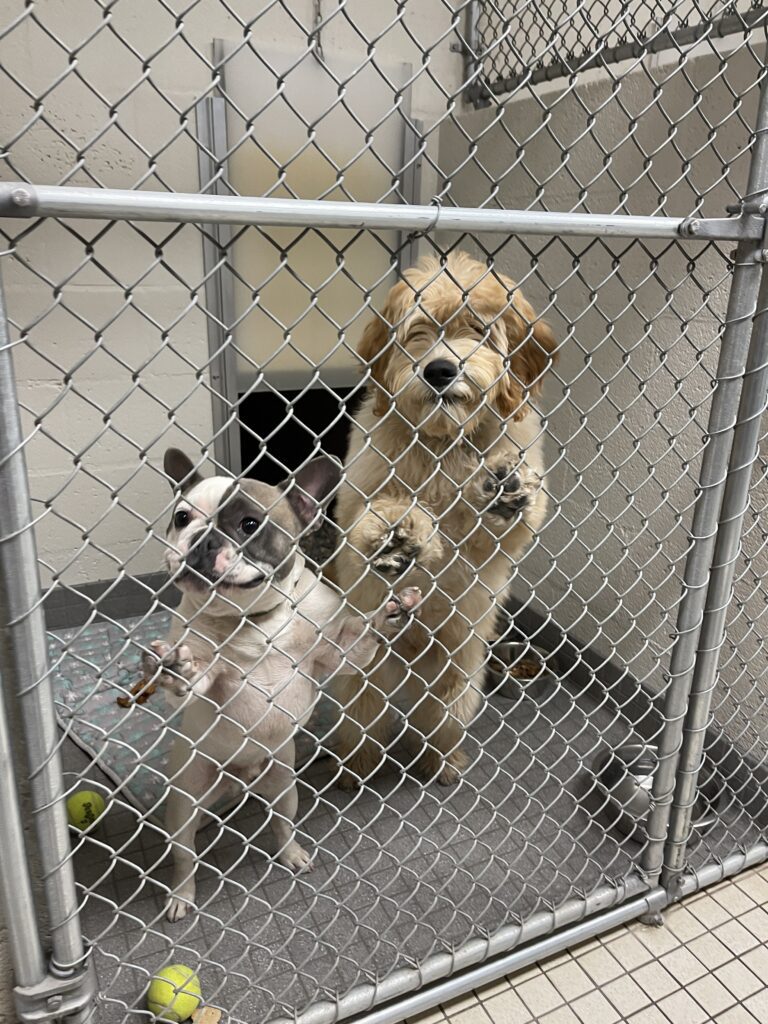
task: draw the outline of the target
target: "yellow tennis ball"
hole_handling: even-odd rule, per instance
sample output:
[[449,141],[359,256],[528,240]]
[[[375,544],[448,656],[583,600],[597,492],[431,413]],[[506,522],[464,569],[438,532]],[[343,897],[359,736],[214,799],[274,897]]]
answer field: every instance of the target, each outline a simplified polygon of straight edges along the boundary
[[84,830],[93,824],[105,811],[105,802],[101,795],[93,791],[79,791],[67,799],[66,806],[69,823],[80,830]]
[[170,1021],[179,1022],[187,1020],[202,1002],[202,996],[200,982],[196,974],[189,968],[183,965],[173,965],[160,970],[150,983],[147,999],[148,1009],[159,1018]]

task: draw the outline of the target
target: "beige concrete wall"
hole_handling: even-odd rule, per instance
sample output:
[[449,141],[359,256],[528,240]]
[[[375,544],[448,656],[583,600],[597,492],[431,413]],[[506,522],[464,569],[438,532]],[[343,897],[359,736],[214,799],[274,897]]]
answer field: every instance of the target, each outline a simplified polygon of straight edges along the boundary
[[[488,236],[480,240],[497,255],[497,268],[515,277],[564,342],[560,364],[548,383],[547,398],[553,516],[516,578],[515,591],[585,643],[593,646],[654,687],[659,687],[676,618],[691,509],[729,283],[725,246]],[[509,100],[502,112],[494,108],[466,114],[441,134],[440,164],[451,182],[451,201],[462,206],[497,205],[509,208],[686,215],[698,208],[718,217],[745,187],[750,126],[755,122],[757,60],[742,48],[723,69],[712,49],[703,48],[681,68],[679,58],[668,53],[634,71],[619,67],[612,75],[593,73],[573,88],[561,81]],[[750,710],[737,699],[730,707],[746,723]],[[481,139],[473,160],[464,134]]]
[[[46,578],[76,583],[157,569],[159,552],[148,531],[167,498],[166,484],[155,471],[168,442],[199,452],[211,439],[211,404],[206,388],[208,354],[204,305],[201,233],[194,227],[146,226],[45,223],[34,228],[15,222],[6,225],[16,254],[2,262],[7,299],[21,344],[15,352],[35,507],[40,519],[37,535]],[[0,107],[0,136],[13,141],[9,163],[0,166],[3,179],[23,176],[38,182],[198,191],[194,104],[212,85],[212,40],[243,40],[243,26],[218,3],[197,4],[180,26],[156,0],[138,0],[114,6],[108,15],[87,0],[50,0],[0,41],[0,61],[7,70]],[[421,70],[412,89],[412,113],[434,127],[446,110],[461,77],[462,57],[450,51],[450,12],[437,0],[408,6],[407,29],[430,50],[429,74],[422,69],[422,51],[397,20],[395,7],[352,0],[322,33],[323,51],[331,69],[366,60],[366,39],[376,39],[376,52],[384,67],[406,62]],[[303,49],[312,20],[312,0],[296,0],[289,5],[293,19],[277,4],[252,26],[252,51],[237,57],[241,74],[248,59],[264,73],[259,53]],[[249,179],[247,152],[257,153],[258,132],[237,151],[240,189],[258,193],[268,188],[262,166],[258,178]],[[287,241],[283,232],[262,275],[254,270],[248,283],[258,290]],[[244,103],[234,125],[268,97],[244,97],[242,88],[233,99]],[[18,3],[0,0],[0,25],[20,17]],[[319,298],[327,313],[337,312],[338,282]],[[305,176],[306,199],[325,191],[325,179]],[[424,194],[433,195],[435,178],[427,160],[424,170]],[[254,6],[243,1],[231,6],[246,19],[254,18]],[[44,97],[35,113],[29,97]],[[432,152],[437,148],[437,131],[429,135]]]

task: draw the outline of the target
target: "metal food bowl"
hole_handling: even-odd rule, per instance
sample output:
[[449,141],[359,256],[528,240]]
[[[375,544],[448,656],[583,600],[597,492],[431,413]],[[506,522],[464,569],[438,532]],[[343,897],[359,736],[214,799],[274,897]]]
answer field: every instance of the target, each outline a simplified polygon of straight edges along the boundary
[[[536,697],[540,701],[548,698],[558,691],[559,685],[557,667],[550,652],[525,642],[507,641],[500,641],[493,646],[488,669],[488,683],[494,695],[517,701],[523,694]],[[518,662],[535,661],[540,662],[540,670],[531,675],[517,674],[514,669]]]
[[[593,763],[592,770],[597,784],[617,814],[615,825],[623,833],[628,836],[638,832],[647,838],[646,825],[651,806],[651,792],[658,758],[657,747],[641,744],[626,744],[614,749],[607,749],[598,754]],[[724,797],[720,785],[711,777],[701,783],[692,819],[693,834],[705,835],[719,819]]]

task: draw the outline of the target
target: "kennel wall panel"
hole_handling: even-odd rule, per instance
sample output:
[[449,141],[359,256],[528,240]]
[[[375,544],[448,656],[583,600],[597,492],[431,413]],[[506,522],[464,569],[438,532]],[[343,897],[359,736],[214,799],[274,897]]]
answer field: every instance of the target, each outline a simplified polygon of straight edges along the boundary
[[[227,161],[227,180],[236,193],[276,197],[320,196],[331,201],[357,200],[383,203],[420,202],[421,196],[409,194],[402,178],[406,124],[416,97],[412,65],[377,56],[376,65],[361,63],[359,54],[331,50],[331,42],[322,51],[333,65],[334,78],[317,59],[297,61],[296,46],[259,47],[259,60],[237,40],[220,40],[216,45],[223,64],[227,102],[224,116],[227,139],[235,141]],[[285,391],[302,389],[315,374],[330,386],[349,386],[359,379],[361,368],[352,350],[359,312],[363,303],[382,304],[394,279],[391,268],[400,261],[400,234],[395,228],[378,232],[308,232],[286,229],[270,233],[269,240],[257,231],[240,231],[232,249],[234,274],[232,305],[239,391],[250,389],[263,369],[269,385]],[[280,98],[274,98],[276,77],[286,77]],[[402,93],[402,117],[393,111],[398,93]],[[281,262],[290,251],[289,273],[280,272]],[[307,146],[307,123],[312,125],[312,145]],[[315,307],[309,304],[313,293],[321,299]],[[342,103],[337,80],[344,82]],[[258,116],[244,116],[257,109]]]
[[622,63],[610,75],[592,71],[572,79],[516,88],[498,108],[467,112],[446,123],[441,133],[440,168],[446,179],[442,189],[447,201],[460,205],[639,213],[660,213],[683,216],[697,212],[714,217],[723,216],[726,207],[740,198],[747,176],[749,152],[745,144],[753,129],[765,43],[762,32],[756,29],[746,37],[701,43],[678,54],[662,53],[650,58]]
[[[17,258],[9,267],[9,293],[15,301],[16,338],[24,339],[14,350],[25,428],[32,438],[27,447],[34,507],[41,512],[39,548],[47,585],[54,576],[68,584],[115,578],[123,567],[135,575],[160,569],[160,549],[148,540],[145,510],[149,501],[156,507],[164,492],[164,482],[141,454],[168,431],[170,410],[174,410],[172,432],[179,444],[201,448],[211,436],[211,402],[206,385],[208,356],[204,315],[193,300],[199,276],[199,233],[190,226],[160,260],[155,254],[155,240],[115,225],[99,259],[87,259],[84,241],[76,241],[63,225],[50,221],[17,243]],[[45,264],[60,246],[63,253],[61,276],[54,283]],[[40,244],[49,256],[37,263]],[[91,236],[87,226],[78,238]]]
[[[71,4],[58,0],[20,14],[12,0],[3,0],[3,68],[9,96],[2,115],[18,164],[14,177],[99,184],[114,187],[131,187],[151,178],[173,191],[196,190],[197,147],[191,115],[195,102],[214,89],[212,39],[236,40],[263,72],[268,59],[259,56],[261,46],[273,51],[295,51],[297,64],[312,59],[314,19],[312,0],[270,5],[255,13],[248,4],[194,3],[178,17],[156,0],[140,0],[124,10],[119,4],[106,12],[84,0]],[[413,116],[440,120],[462,82],[461,57],[449,47],[461,17],[438,0],[431,0],[406,13],[390,5],[372,6],[358,1],[325,11],[320,40],[328,50],[331,71],[334,54],[359,53],[359,66],[364,69],[375,57],[366,51],[366,40],[374,42],[376,54],[386,62],[414,63]],[[382,75],[379,88],[392,94],[394,107],[401,102],[396,86]],[[29,96],[45,98],[35,116],[30,116]],[[277,186],[280,163],[275,160],[275,182]],[[257,142],[238,138],[231,145]],[[273,93],[281,87],[275,73]]]

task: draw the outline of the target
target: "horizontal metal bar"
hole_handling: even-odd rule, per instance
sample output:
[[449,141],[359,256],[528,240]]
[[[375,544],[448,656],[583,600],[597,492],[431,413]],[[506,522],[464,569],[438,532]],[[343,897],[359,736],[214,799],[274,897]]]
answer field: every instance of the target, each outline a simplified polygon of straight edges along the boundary
[[740,851],[729,855],[721,861],[714,861],[694,870],[690,868],[681,878],[676,898],[682,898],[720,882],[768,860],[768,843],[761,842],[744,852]]
[[[622,889],[614,885],[602,885],[585,899],[571,899],[552,911],[538,911],[522,924],[505,926],[487,939],[475,938],[453,951],[435,954],[417,966],[401,968],[384,977],[376,984],[360,984],[336,1002],[317,1002],[297,1018],[273,1020],[269,1024],[330,1024],[352,1016],[357,1024],[393,1024],[445,1001],[625,922],[662,909],[668,902],[668,895],[660,887],[621,903]],[[376,1003],[390,1003],[375,1010]],[[632,881],[636,886],[640,881],[633,877]],[[414,989],[416,994],[405,996]]]
[[424,231],[442,230],[475,233],[483,232],[530,235],[570,235],[592,237],[727,239],[762,238],[763,220],[757,217],[723,219],[683,218],[509,210],[457,208],[437,205],[413,206],[399,204],[340,202],[104,189],[73,188],[66,186],[35,186],[24,183],[11,183],[0,188],[0,217],[52,217],[256,225],[267,226]]

